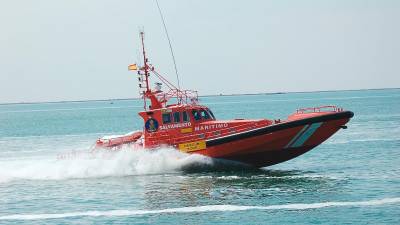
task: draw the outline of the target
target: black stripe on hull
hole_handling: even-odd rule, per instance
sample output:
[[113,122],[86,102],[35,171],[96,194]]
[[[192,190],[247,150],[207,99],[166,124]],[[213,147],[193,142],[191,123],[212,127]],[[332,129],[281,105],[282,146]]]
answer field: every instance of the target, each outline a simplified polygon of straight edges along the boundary
[[260,152],[240,155],[235,156],[231,157],[222,157],[225,159],[239,162],[247,164],[258,168],[263,167],[269,166],[290,160],[307,152],[317,146],[304,146],[297,148],[290,148],[281,150],[271,151]]
[[297,120],[291,121],[269,126],[248,131],[223,137],[212,139],[206,141],[206,147],[210,147],[231,142],[234,141],[243,139],[262,135],[282,130],[313,123],[322,122],[332,120],[351,118],[354,116],[354,113],[350,111],[343,111],[343,112],[313,117]]

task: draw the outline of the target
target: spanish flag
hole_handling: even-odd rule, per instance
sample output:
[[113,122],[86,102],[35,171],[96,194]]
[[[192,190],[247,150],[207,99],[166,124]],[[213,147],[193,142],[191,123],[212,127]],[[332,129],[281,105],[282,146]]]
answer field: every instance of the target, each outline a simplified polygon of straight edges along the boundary
[[128,70],[137,70],[138,69],[136,64],[132,64],[128,66]]

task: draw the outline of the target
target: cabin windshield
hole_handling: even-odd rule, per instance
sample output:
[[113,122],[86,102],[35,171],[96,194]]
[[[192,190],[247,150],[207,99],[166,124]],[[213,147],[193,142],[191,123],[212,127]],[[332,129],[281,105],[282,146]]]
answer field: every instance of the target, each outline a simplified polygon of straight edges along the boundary
[[190,122],[189,114],[185,111],[183,111],[183,116],[182,114],[183,119],[183,122]]
[[202,109],[200,111],[201,116],[203,120],[207,120],[211,119],[211,116],[210,115],[206,110]]
[[167,124],[171,123],[171,113],[163,113],[162,116],[163,124]]
[[192,114],[195,120],[197,121],[201,120],[201,116],[199,112],[200,111],[194,110],[192,110]]
[[174,112],[173,115],[173,122],[175,123],[179,123],[180,121],[180,112]]
[[216,119],[214,115],[211,110],[207,108],[208,109],[206,109],[209,114],[213,120],[217,120]]
[[212,112],[207,108],[203,108],[196,110],[192,110],[192,114],[195,121],[202,121],[215,120],[215,118]]

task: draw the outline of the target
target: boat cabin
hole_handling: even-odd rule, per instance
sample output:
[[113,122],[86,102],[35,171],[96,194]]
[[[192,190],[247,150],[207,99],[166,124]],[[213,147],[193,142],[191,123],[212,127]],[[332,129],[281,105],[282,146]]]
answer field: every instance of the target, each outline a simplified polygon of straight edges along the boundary
[[165,135],[169,136],[169,139],[174,139],[174,138],[192,134],[195,130],[195,127],[203,123],[217,120],[211,110],[207,107],[199,105],[175,105],[169,107],[146,111],[139,112],[139,115],[143,118],[145,126],[144,127],[144,134],[147,138],[156,137],[160,137]]

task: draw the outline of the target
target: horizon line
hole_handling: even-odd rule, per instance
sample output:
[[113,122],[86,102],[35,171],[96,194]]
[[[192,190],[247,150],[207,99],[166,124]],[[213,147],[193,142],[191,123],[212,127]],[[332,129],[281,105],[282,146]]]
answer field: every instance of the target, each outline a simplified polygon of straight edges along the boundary
[[[268,92],[250,93],[246,93],[238,94],[240,93],[222,94],[224,93],[217,94],[199,95],[199,99],[201,97],[207,97],[230,96],[253,95],[274,95],[279,94],[302,93],[311,93],[328,92],[351,91],[356,91],[379,90],[383,90],[400,89],[400,87],[392,87],[388,88],[374,88],[352,89],[347,89],[331,90],[327,90],[305,91],[297,91],[275,92]],[[69,103],[90,102],[113,101],[136,100],[143,99],[140,97],[135,97],[133,98],[121,98],[103,99],[99,99],[77,100],[71,100],[49,101],[43,101],[21,102],[10,102],[0,103],[0,105],[7,105],[30,104],[42,104]]]

